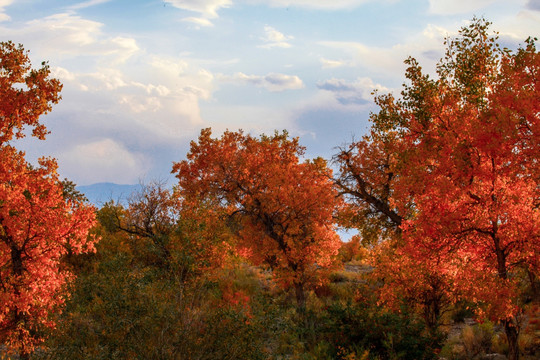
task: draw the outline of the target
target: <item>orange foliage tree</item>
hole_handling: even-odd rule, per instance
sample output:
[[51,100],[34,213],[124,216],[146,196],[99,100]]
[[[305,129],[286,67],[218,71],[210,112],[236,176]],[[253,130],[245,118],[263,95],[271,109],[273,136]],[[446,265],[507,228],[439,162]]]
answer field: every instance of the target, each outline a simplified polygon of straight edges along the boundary
[[437,336],[443,313],[449,309],[451,304],[459,298],[457,290],[454,286],[454,280],[457,264],[441,254],[428,249],[415,247],[413,243],[396,243],[392,241],[384,241],[372,250],[371,259],[374,269],[372,275],[382,283],[379,292],[380,302],[397,312],[401,311],[401,305],[406,304],[423,318],[427,329],[432,336]]
[[429,252],[407,251],[408,244],[403,242],[401,225],[413,215],[412,200],[396,193],[396,187],[402,175],[398,167],[404,140],[392,125],[399,116],[398,108],[392,95],[378,95],[375,100],[382,110],[377,113],[372,114],[370,120],[375,125],[368,134],[344,147],[334,157],[334,163],[340,167],[334,180],[341,196],[346,200],[346,205],[340,209],[339,219],[342,226],[357,229],[363,245],[371,250],[371,254],[368,258],[374,266],[372,276],[378,279],[381,286],[379,290],[380,302],[397,311],[404,302],[417,311],[423,318],[428,329],[435,335],[442,315],[449,306],[453,297],[451,293],[452,282],[449,276],[437,271],[442,261],[440,254]]
[[410,83],[406,86],[399,101],[387,96],[379,116],[372,117],[374,131],[380,134],[392,133],[397,135],[395,158],[389,171],[397,175],[393,184],[391,204],[404,216],[401,226],[404,254],[411,259],[423,251],[427,260],[444,259],[434,264],[432,270],[445,277],[451,275],[456,292],[477,304],[483,313],[504,326],[508,340],[511,360],[519,357],[518,346],[520,303],[519,271],[526,271],[535,276],[539,273],[540,227],[539,165],[540,93],[539,87],[540,57],[532,38],[515,52],[499,48],[496,36],[488,35],[489,22],[475,18],[468,27],[461,28],[459,38],[447,40],[447,53],[437,67],[437,79],[431,79],[413,58],[407,60],[408,68],[406,76]]
[[88,231],[94,222],[94,209],[84,204],[81,199],[68,195],[56,172],[57,166],[53,159],[43,158],[39,160],[39,166],[35,167],[27,163],[22,152],[18,151],[8,142],[14,138],[21,138],[25,127],[31,128],[33,135],[43,140],[47,132],[45,126],[39,122],[39,117],[51,110],[51,105],[58,102],[61,86],[58,80],[49,78],[49,69],[45,63],[38,71],[32,69],[27,55],[23,48],[8,42],[0,45],[0,268],[0,341],[19,353],[22,358],[27,358],[36,344],[42,341],[42,329],[47,326],[53,327],[54,323],[49,315],[63,303],[65,295],[62,291],[63,286],[71,274],[61,266],[61,258],[68,253],[79,253],[93,250],[93,239],[88,237]]
[[303,155],[304,148],[299,145],[297,138],[289,139],[286,133],[257,138],[238,132],[225,132],[220,139],[212,139],[210,129],[204,129],[197,142],[192,143],[186,160],[176,163],[173,168],[179,181],[178,190],[185,201],[203,202],[222,209],[234,223],[238,236],[240,252],[256,263],[266,263],[272,268],[275,278],[286,288],[294,288],[298,305],[303,308],[306,299],[305,290],[306,286],[320,281],[320,274],[331,266],[340,244],[339,238],[334,230],[333,213],[338,201],[331,179],[331,172],[323,159],[300,162],[299,157]]
[[531,38],[515,53],[498,48],[495,37],[487,35],[488,23],[477,19],[469,27],[461,29],[461,37],[449,41],[446,56],[438,67],[439,80],[432,80],[422,74],[421,68],[412,60],[408,76],[412,83],[405,93],[402,127],[406,141],[407,164],[403,166],[403,193],[413,193],[416,216],[403,225],[405,238],[421,247],[429,248],[466,259],[460,269],[456,285],[468,289],[471,298],[476,299],[490,318],[501,321],[504,326],[510,347],[510,359],[517,359],[519,355],[517,338],[519,333],[519,290],[516,273],[521,268],[538,275],[538,256],[540,249],[539,170],[538,166],[540,130],[540,57]]
[[[385,239],[394,237],[400,233],[400,226],[408,213],[408,209],[398,209],[395,204],[394,197],[394,187],[399,175],[395,169],[398,153],[397,145],[400,140],[396,133],[392,131],[377,131],[373,129],[359,141],[354,141],[347,146],[339,149],[332,161],[340,168],[334,180],[341,196],[346,200],[346,204],[340,209],[339,217],[341,225],[345,227],[358,229],[364,245],[369,246]],[[382,122],[389,114],[392,109],[386,109],[388,101],[392,101],[393,97],[383,95],[374,99],[384,110],[377,114],[372,114],[370,121],[374,122],[380,117]]]

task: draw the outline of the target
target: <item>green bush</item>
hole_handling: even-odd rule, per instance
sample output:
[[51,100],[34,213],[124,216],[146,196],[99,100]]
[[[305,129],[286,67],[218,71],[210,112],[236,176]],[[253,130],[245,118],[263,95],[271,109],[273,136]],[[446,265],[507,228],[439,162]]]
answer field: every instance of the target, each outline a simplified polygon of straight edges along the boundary
[[376,306],[368,306],[364,303],[353,304],[351,303],[343,305],[336,303],[328,308],[324,321],[325,325],[323,331],[329,343],[333,345],[333,354],[336,358],[339,352],[360,355],[365,354],[370,359],[433,359],[435,355],[434,347],[439,345],[441,338],[435,339],[428,335],[422,322],[406,311],[398,314],[389,312]]
[[508,352],[508,346],[504,333],[495,331],[494,323],[487,321],[483,323],[470,326],[466,325],[459,334],[455,335],[447,340],[442,350],[440,355],[446,359],[453,360],[480,359],[486,354],[495,353],[501,354]]

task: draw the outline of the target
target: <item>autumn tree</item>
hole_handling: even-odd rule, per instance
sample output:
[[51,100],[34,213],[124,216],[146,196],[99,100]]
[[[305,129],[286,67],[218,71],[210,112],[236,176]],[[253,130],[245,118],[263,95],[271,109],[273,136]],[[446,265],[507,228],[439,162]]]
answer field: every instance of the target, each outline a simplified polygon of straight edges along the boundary
[[179,180],[178,187],[179,194],[189,202],[205,203],[223,209],[237,234],[239,251],[257,263],[266,263],[272,268],[275,278],[286,288],[294,288],[298,306],[304,307],[306,299],[305,290],[308,285],[318,281],[320,273],[331,265],[339,247],[339,239],[334,231],[333,214],[337,201],[331,178],[331,173],[323,159],[302,162],[298,159],[304,154],[304,148],[299,145],[297,138],[290,139],[286,133],[256,138],[241,132],[225,132],[220,139],[212,139],[210,129],[203,129],[197,142],[193,141],[186,160],[174,164],[173,171]]
[[[498,48],[495,37],[488,36],[486,22],[477,19],[469,27],[462,29],[460,38],[449,40],[446,56],[438,67],[439,80],[428,80],[415,62],[411,63],[411,87],[405,100],[410,110],[403,127],[407,130],[410,165],[406,170],[403,185],[408,192],[414,192],[417,216],[404,226],[406,238],[423,247],[436,247],[445,253],[468,258],[461,271],[462,286],[467,287],[472,283],[477,284],[470,290],[472,296],[481,301],[488,316],[503,323],[509,344],[511,360],[519,357],[518,345],[520,304],[516,273],[521,268],[538,275],[538,255],[540,248],[539,174],[538,170],[540,95],[539,89],[540,57],[531,38],[515,53]],[[424,118],[415,115],[419,109],[427,110]],[[412,91],[430,86],[434,92]]]
[[[521,311],[520,292],[517,275],[522,269],[536,277],[539,271],[538,254],[540,249],[539,170],[539,76],[540,58],[532,38],[515,52],[498,47],[497,37],[488,35],[488,22],[475,18],[469,26],[461,29],[459,37],[448,39],[446,55],[437,66],[436,78],[430,78],[413,58],[408,59],[407,80],[401,99],[391,99],[380,110],[392,116],[374,117],[373,129],[380,133],[392,132],[398,135],[396,158],[391,171],[398,175],[394,184],[392,202],[397,210],[412,210],[399,227],[409,249],[439,256],[445,261],[435,268],[438,273],[453,273],[454,287],[468,299],[475,302],[487,317],[502,323],[508,339],[511,359],[518,359],[519,315]],[[447,271],[449,266],[456,266],[452,272]]]
[[403,249],[407,244],[403,242],[401,225],[413,215],[412,201],[397,203],[395,189],[400,180],[401,172],[397,166],[400,159],[403,140],[398,132],[391,125],[399,115],[398,108],[392,95],[383,94],[376,97],[375,102],[382,109],[377,113],[371,114],[370,121],[378,126],[373,126],[367,135],[339,149],[333,160],[339,168],[334,180],[340,194],[345,200],[345,205],[340,209],[339,216],[340,224],[345,227],[358,229],[362,245],[371,250],[368,259],[374,267],[371,277],[378,279],[380,302],[397,311],[405,302],[421,316],[434,339],[439,339],[438,330],[443,313],[448,309],[452,298],[450,288],[452,284],[448,276],[435,270],[442,260],[439,255],[432,252],[410,252]]
[[461,262],[450,261],[439,253],[416,247],[413,243],[397,243],[390,240],[382,242],[372,250],[370,261],[374,268],[371,276],[381,283],[378,293],[380,302],[396,312],[400,311],[403,304],[407,304],[410,310],[421,316],[428,331],[434,342],[431,346],[440,347],[441,335],[439,328],[443,315],[459,297],[458,289],[454,288],[454,275]]
[[[395,167],[399,154],[400,135],[391,128],[378,129],[372,128],[369,133],[360,139],[340,148],[338,153],[333,158],[333,162],[337,165],[339,170],[334,179],[339,195],[345,199],[346,203],[340,211],[340,222],[342,226],[359,230],[364,246],[373,245],[382,240],[394,237],[400,233],[400,227],[404,220],[409,215],[410,211],[407,207],[397,208],[394,198],[394,188],[399,175]],[[394,99],[391,95],[380,95],[375,98],[375,102],[381,107],[381,112],[372,114],[369,120],[373,123],[386,123],[396,116],[396,110],[393,105]]]
[[11,42],[0,42],[0,97],[2,105],[0,109],[0,144],[3,145],[14,138],[21,138],[25,136],[23,130],[27,127],[32,128],[32,135],[43,140],[47,133],[46,127],[40,122],[40,117],[52,110],[52,105],[58,103],[62,86],[58,80],[50,77],[50,70],[45,61],[40,69],[32,69],[28,55],[21,45],[17,46]]
[[137,258],[149,266],[159,268],[178,278],[181,282],[186,281],[190,278],[219,267],[224,263],[231,252],[228,237],[229,232],[224,225],[215,220],[216,214],[202,204],[188,206],[160,181],[155,181],[148,184],[142,184],[139,190],[132,193],[125,208],[121,206],[108,206],[108,211],[102,209],[102,213],[109,213],[108,218],[112,229],[123,232],[127,235],[126,244]]
[[174,210],[173,201],[169,190],[164,187],[162,183],[157,182],[147,185],[142,185],[140,190],[133,193],[128,201],[128,205],[125,210],[121,207],[115,207],[116,211],[114,215],[115,226],[132,237],[134,243],[133,247],[135,251],[146,254],[147,260],[152,265],[168,269],[170,268],[172,259],[171,248],[173,235],[177,224],[178,216],[177,212]]
[[11,139],[24,137],[25,128],[31,129],[33,136],[43,140],[48,131],[40,121],[40,116],[50,111],[52,104],[59,102],[61,86],[58,80],[49,77],[50,71],[45,62],[38,70],[32,69],[28,56],[22,47],[9,42],[0,44],[0,246],[0,341],[25,358],[42,339],[42,328],[55,326],[49,314],[58,309],[65,299],[62,289],[71,274],[60,265],[63,256],[68,252],[79,253],[93,250],[93,239],[88,237],[88,231],[94,222],[93,208],[87,205],[79,198],[68,195],[58,176],[56,162],[49,158],[41,158],[37,167],[26,162],[23,152],[17,151],[10,143]]
[[438,329],[442,315],[448,309],[451,302],[450,291],[451,284],[448,277],[431,269],[442,261],[435,253],[409,253],[402,249],[405,245],[402,236],[401,225],[414,214],[411,200],[398,202],[399,195],[395,189],[400,180],[401,173],[398,167],[402,152],[403,140],[400,133],[392,126],[400,116],[399,109],[392,94],[377,94],[374,101],[380,108],[379,112],[371,114],[370,120],[373,125],[369,132],[360,139],[340,148],[332,160],[339,168],[334,179],[340,195],[345,201],[339,212],[340,225],[358,230],[362,245],[371,251],[368,260],[375,266],[371,276],[378,279],[380,302],[397,311],[405,302],[423,318],[427,328],[435,339],[439,338]]
[[256,359],[265,337],[256,321],[248,317],[249,313],[240,306],[230,307],[229,301],[238,302],[238,292],[227,293],[219,288],[224,284],[230,284],[235,278],[221,267],[221,260],[229,255],[228,248],[221,247],[224,238],[219,236],[217,225],[211,231],[202,224],[197,225],[188,218],[168,188],[158,181],[144,184],[123,205],[110,201],[97,210],[97,223],[93,230],[100,238],[95,253],[77,257],[76,279],[70,284],[70,297],[58,319],[55,331],[48,339],[36,358],[47,359]]

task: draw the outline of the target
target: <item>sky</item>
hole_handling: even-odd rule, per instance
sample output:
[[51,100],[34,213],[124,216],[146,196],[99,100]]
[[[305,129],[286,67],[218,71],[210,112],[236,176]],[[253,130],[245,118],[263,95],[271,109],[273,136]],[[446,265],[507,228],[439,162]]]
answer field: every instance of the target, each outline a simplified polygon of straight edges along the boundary
[[82,185],[104,182],[131,184],[156,180],[173,182],[172,163],[185,159],[191,141],[196,139],[202,128],[211,127],[216,137],[226,130],[242,130],[254,135],[286,130],[306,147],[306,157],[320,156],[330,159],[338,147],[362,136],[369,127],[369,113],[375,110],[372,91],[399,93],[404,80],[404,60],[410,56],[416,58],[427,72],[433,73],[436,63],[444,54],[444,38],[452,37],[475,16],[485,18],[493,23],[490,30],[498,31],[502,45],[515,49],[529,36],[540,36],[540,0],[88,0],[0,0],[0,40],[24,44],[35,68],[47,60],[54,77],[63,82],[62,99],[43,120],[51,133],[44,142],[28,137],[15,145],[25,150],[30,161],[41,156],[52,156],[58,160],[60,175]]

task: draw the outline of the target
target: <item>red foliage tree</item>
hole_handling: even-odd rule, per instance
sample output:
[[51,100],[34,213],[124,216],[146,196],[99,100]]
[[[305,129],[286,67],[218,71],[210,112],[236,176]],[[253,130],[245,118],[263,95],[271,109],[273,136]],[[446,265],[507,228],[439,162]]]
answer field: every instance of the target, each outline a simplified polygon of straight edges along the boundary
[[[346,199],[346,204],[340,211],[340,223],[345,227],[358,229],[364,245],[372,245],[382,240],[394,237],[400,233],[400,227],[408,212],[397,208],[394,201],[394,187],[399,175],[396,171],[395,167],[397,156],[397,145],[400,141],[395,133],[371,131],[368,135],[364,136],[361,140],[353,142],[340,150],[333,160],[340,168],[335,180],[340,195]],[[380,106],[384,108],[391,97],[382,96],[376,99]],[[385,117],[390,110],[386,109],[380,113],[371,115],[372,121],[380,117]]]
[[[339,218],[343,227],[359,229],[362,244],[369,249],[371,254],[368,258],[374,267],[372,277],[378,279],[380,303],[398,311],[405,302],[423,318],[429,331],[436,336],[442,314],[447,310],[453,298],[451,276],[439,271],[444,261],[440,254],[429,251],[421,251],[403,242],[401,225],[413,216],[412,201],[404,202],[403,194],[397,194],[395,189],[402,175],[398,167],[404,140],[392,126],[398,116],[398,108],[392,95],[380,95],[375,99],[382,111],[371,115],[371,121],[379,126],[372,128],[369,134],[341,149],[333,160],[340,168],[335,180],[340,193],[346,200],[347,205],[342,207]],[[397,199],[403,199],[398,204]]]
[[212,139],[210,129],[204,129],[197,142],[192,142],[188,159],[175,164],[172,171],[177,173],[180,194],[188,201],[205,202],[220,207],[235,220],[240,248],[244,248],[243,253],[257,263],[268,263],[272,268],[276,279],[286,288],[294,287],[298,306],[303,307],[305,303],[305,287],[320,280],[320,273],[331,266],[340,244],[339,238],[334,231],[333,212],[338,200],[330,178],[331,173],[323,159],[298,162],[304,150],[298,143],[298,139],[289,139],[286,133],[257,138],[238,132],[225,132],[220,139]]
[[[428,87],[434,91],[409,93],[409,112],[405,125],[408,163],[402,185],[406,192],[415,194],[416,216],[404,225],[405,237],[418,245],[466,258],[458,276],[462,287],[469,289],[471,297],[484,304],[483,308],[489,317],[503,322],[509,342],[511,359],[518,359],[517,337],[520,331],[516,316],[520,313],[516,272],[520,267],[538,275],[538,255],[540,248],[539,174],[538,169],[540,126],[540,94],[539,89],[540,57],[532,40],[514,54],[496,47],[496,39],[487,35],[487,24],[477,20],[469,27],[461,30],[462,37],[450,42],[445,60],[438,68],[440,78],[436,81],[427,80],[415,62],[411,63],[412,88]],[[428,117],[416,116],[418,108],[427,109],[423,104],[429,104]]]
[[23,129],[28,126],[32,128],[32,135],[43,140],[47,133],[46,127],[39,121],[40,116],[49,112],[54,104],[60,100],[60,93],[62,86],[58,80],[49,77],[50,71],[45,62],[40,69],[32,69],[28,56],[21,45],[17,46],[11,42],[0,42],[0,119],[0,144],[4,144],[14,138],[20,138],[24,137]]
[[[489,24],[483,20],[474,19],[471,25],[462,29],[458,38],[447,40],[447,53],[437,67],[437,78],[433,79],[424,73],[415,59],[409,58],[406,76],[409,81],[398,101],[389,95],[377,98],[381,111],[372,117],[372,136],[358,146],[358,161],[347,150],[338,155],[344,174],[338,179],[347,194],[355,194],[363,209],[369,206],[399,227],[401,233],[397,251],[416,267],[413,272],[422,269],[418,262],[423,257],[432,268],[426,270],[424,279],[434,278],[430,275],[440,274],[440,279],[448,278],[454,286],[454,294],[459,294],[476,303],[486,316],[503,324],[510,347],[510,359],[518,359],[518,346],[520,302],[519,273],[527,270],[533,280],[539,273],[540,227],[539,165],[540,95],[539,85],[540,57],[532,38],[527,40],[525,46],[514,52],[498,47],[497,38],[489,35],[487,31]],[[364,193],[347,191],[347,179],[354,179],[358,185],[375,184]],[[375,160],[386,158],[372,154],[391,155],[380,167]],[[381,207],[369,195],[386,201],[387,208]],[[412,288],[423,289],[415,285],[416,275],[408,278]],[[401,222],[394,220],[388,209],[401,216]],[[383,152],[377,152],[381,147],[380,139],[385,146]]]
[[448,310],[452,302],[459,298],[457,290],[454,286],[454,278],[460,262],[454,259],[450,260],[441,254],[424,248],[419,248],[411,243],[405,243],[398,245],[391,241],[385,241],[380,244],[372,251],[371,260],[374,267],[373,276],[380,281],[382,285],[379,290],[380,302],[398,313],[402,304],[406,304],[423,318],[428,331],[434,336],[438,335],[438,329],[443,313]]
[[10,139],[23,137],[24,126],[32,127],[34,136],[44,140],[47,130],[39,121],[39,117],[50,110],[52,104],[58,102],[61,86],[57,80],[49,78],[49,71],[45,63],[39,70],[32,70],[28,57],[22,48],[9,43],[0,43],[0,241],[0,341],[19,353],[22,358],[27,358],[33,349],[42,339],[41,329],[45,326],[53,327],[54,323],[49,315],[61,305],[66,297],[61,289],[71,274],[61,266],[61,258],[68,253],[79,253],[93,250],[93,239],[88,237],[88,231],[95,221],[93,208],[84,204],[79,197],[68,196],[56,172],[57,165],[53,159],[41,158],[37,168],[25,162],[24,155],[9,144]]

